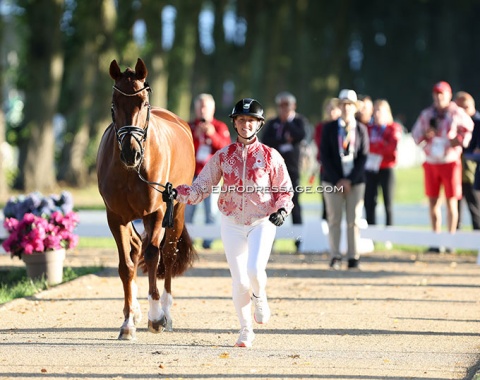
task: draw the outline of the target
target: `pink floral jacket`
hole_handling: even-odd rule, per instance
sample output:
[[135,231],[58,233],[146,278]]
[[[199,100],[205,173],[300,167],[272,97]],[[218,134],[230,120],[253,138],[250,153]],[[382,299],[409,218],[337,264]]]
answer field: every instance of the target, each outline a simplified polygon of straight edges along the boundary
[[[445,115],[442,119],[435,121],[436,131],[436,136],[432,139],[426,139],[425,134],[430,127],[431,119],[435,120],[435,110],[432,106],[423,110],[413,126],[411,134],[414,140],[417,145],[422,145],[426,156],[426,162],[434,164],[448,163],[460,160],[461,155],[464,147],[467,147],[471,139],[474,124],[470,116],[453,102],[451,102]],[[451,147],[450,140],[454,138],[457,139],[461,145]]]
[[[214,191],[220,191],[218,202],[219,210],[225,215],[233,218],[239,224],[250,225],[256,221],[266,217],[281,208],[285,209],[289,215],[293,207],[293,191],[292,184],[283,159],[277,151],[261,143],[256,139],[252,144],[246,145],[239,142],[231,144],[216,152],[204,167],[191,186],[181,185],[176,188],[178,192],[177,199],[181,203],[198,204]],[[217,186],[222,178],[223,182],[222,186]]]

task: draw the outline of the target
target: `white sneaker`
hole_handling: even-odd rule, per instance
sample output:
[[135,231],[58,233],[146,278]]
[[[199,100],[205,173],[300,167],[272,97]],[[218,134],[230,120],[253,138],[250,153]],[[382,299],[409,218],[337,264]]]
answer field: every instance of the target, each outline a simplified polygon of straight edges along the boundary
[[242,327],[244,328],[241,328],[239,333],[239,337],[237,341],[234,346],[237,347],[248,347],[246,348],[252,347],[252,344],[255,337],[255,335],[252,328],[246,327]]
[[255,306],[254,317],[255,321],[259,324],[265,324],[269,321],[271,314],[271,313],[267,300],[266,296],[262,297],[258,297],[252,296],[252,299]]

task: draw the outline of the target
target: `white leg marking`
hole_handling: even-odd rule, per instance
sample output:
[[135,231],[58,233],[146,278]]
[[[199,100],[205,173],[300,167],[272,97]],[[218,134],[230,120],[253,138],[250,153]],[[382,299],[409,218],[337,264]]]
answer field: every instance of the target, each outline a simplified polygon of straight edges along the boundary
[[160,301],[158,300],[153,300],[150,294],[148,297],[149,304],[148,319],[151,321],[157,321],[163,318],[164,316],[164,312],[161,307]]
[[134,323],[137,324],[141,321],[142,317],[142,314],[140,305],[137,297],[138,295],[138,287],[135,281],[131,282],[132,302],[132,307],[134,314]]
[[172,319],[171,314],[170,312],[173,304],[173,298],[171,294],[166,292],[165,288],[161,296],[161,300],[162,308],[165,314],[167,321],[166,331],[173,331]]

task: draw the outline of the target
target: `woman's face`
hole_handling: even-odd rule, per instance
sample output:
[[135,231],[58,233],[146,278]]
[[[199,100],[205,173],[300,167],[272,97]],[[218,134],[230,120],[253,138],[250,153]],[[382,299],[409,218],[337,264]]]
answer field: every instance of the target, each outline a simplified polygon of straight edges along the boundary
[[373,112],[374,119],[374,123],[377,125],[383,125],[387,124],[386,120],[388,115],[387,116],[387,112],[386,108],[380,105],[375,105],[374,108],[374,114]]
[[355,103],[347,102],[342,102],[340,105],[341,115],[342,113],[342,118],[346,121],[350,121],[354,119],[355,119],[355,113],[357,112],[357,108]]
[[251,137],[257,130],[260,124],[260,120],[255,117],[247,115],[241,115],[236,117],[234,121],[235,123],[235,127],[240,137],[245,139]]

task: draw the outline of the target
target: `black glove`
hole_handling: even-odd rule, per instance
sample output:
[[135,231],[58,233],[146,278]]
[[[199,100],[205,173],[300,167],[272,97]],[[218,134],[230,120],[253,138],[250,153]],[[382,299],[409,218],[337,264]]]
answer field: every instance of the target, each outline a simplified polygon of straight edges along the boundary
[[172,183],[168,182],[167,182],[165,186],[165,188],[162,192],[162,200],[165,202],[172,201],[170,200],[175,200],[177,197],[178,191],[174,188],[173,187]]
[[281,226],[284,222],[286,217],[287,217],[287,213],[285,209],[281,208],[276,212],[271,214],[269,218],[269,221],[273,223],[273,224],[277,226]]

